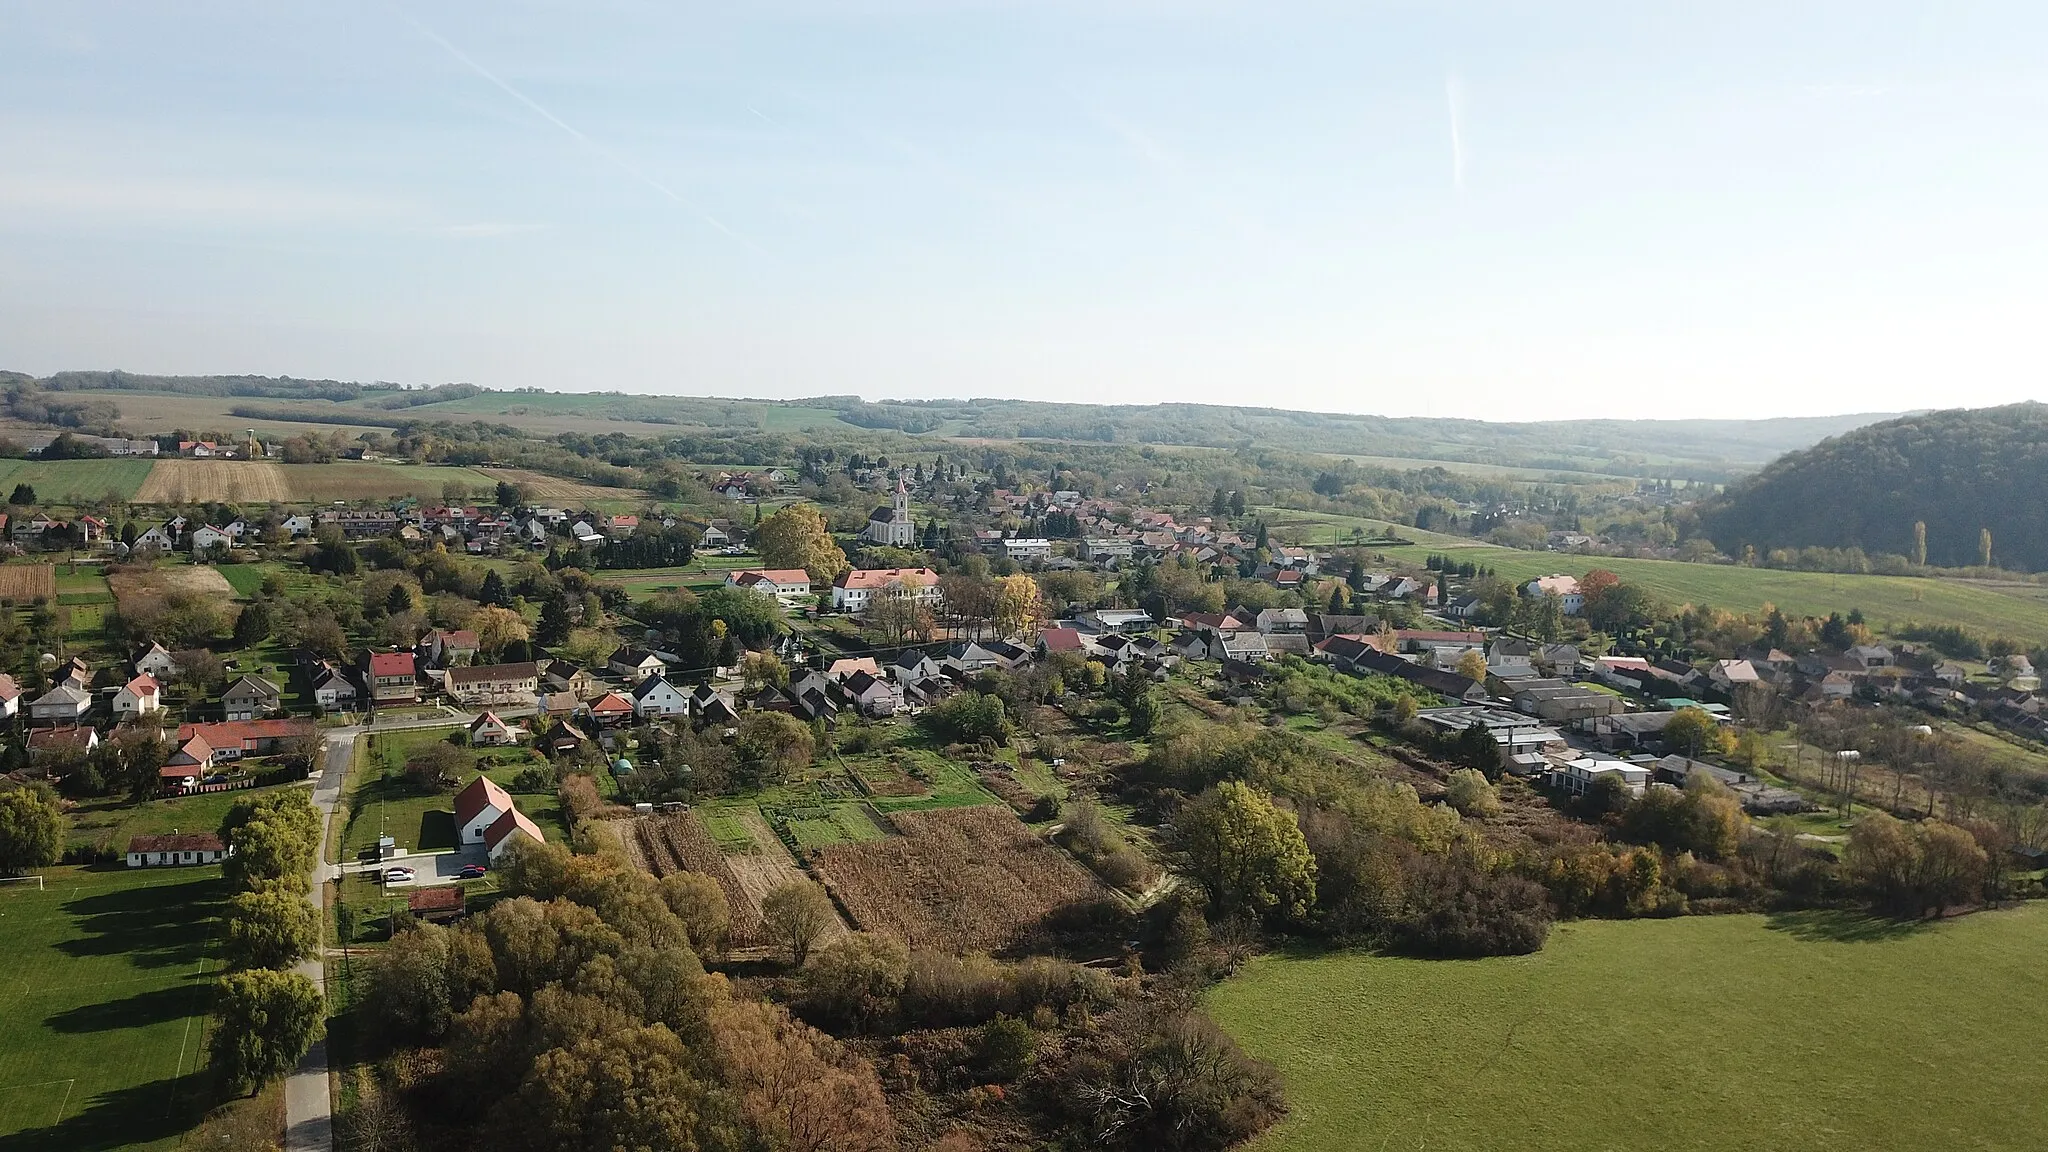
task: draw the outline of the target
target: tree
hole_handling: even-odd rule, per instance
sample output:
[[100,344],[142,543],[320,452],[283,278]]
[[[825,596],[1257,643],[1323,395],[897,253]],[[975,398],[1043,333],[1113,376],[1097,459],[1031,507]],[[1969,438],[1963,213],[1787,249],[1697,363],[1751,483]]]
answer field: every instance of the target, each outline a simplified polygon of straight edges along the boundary
[[746,713],[740,720],[735,747],[744,760],[762,768],[767,779],[781,780],[799,773],[809,765],[815,752],[813,733],[802,723],[786,713],[756,710]]
[[711,1103],[709,1088],[692,1073],[693,1058],[669,1027],[654,1025],[613,1027],[540,1054],[526,1072],[517,1094],[521,1113],[529,1119],[534,1148],[668,1149],[685,1150],[716,1146],[718,1108]]
[[1466,768],[1453,772],[1448,779],[1444,801],[1461,814],[1477,818],[1488,818],[1498,814],[1501,807],[1497,791],[1481,770]]
[[544,602],[540,616],[536,638],[542,645],[559,645],[568,641],[572,632],[573,624],[566,598],[558,595],[550,597]]
[[1477,649],[1469,649],[1460,656],[1456,664],[1456,672],[1461,676],[1483,684],[1487,675],[1488,667],[1484,653]]
[[1240,781],[1227,781],[1187,805],[1176,820],[1176,839],[1193,875],[1224,914],[1246,912],[1300,918],[1314,902],[1316,866],[1293,814],[1277,808],[1268,797]]
[[885,934],[855,932],[844,934],[820,947],[804,966],[802,985],[807,1012],[861,1031],[893,1014],[909,973],[909,949],[899,938]]
[[1004,637],[1017,637],[1029,633],[1041,618],[1043,610],[1037,582],[1026,574],[1018,573],[1000,579],[997,584],[993,624],[998,634]]
[[231,899],[223,935],[224,958],[230,967],[282,969],[314,953],[320,940],[316,909],[304,898],[284,885],[265,889],[240,893]]
[[1989,527],[1980,528],[1979,544],[1978,548],[1980,566],[1988,568],[1992,566],[1993,552],[1993,540],[1992,533]]
[[68,824],[55,793],[42,783],[31,786],[16,786],[0,792],[0,874],[12,876],[55,864],[60,858]]
[[221,839],[233,849],[222,865],[223,877],[237,887],[252,890],[289,878],[295,886],[316,862],[322,834],[322,819],[306,791],[294,789],[271,792],[236,804],[222,822]]
[[243,607],[236,619],[233,634],[234,645],[239,648],[253,647],[268,639],[274,630],[274,623],[268,606],[261,601],[255,601]]
[[486,572],[477,599],[484,605],[505,608],[510,607],[511,599],[503,577],[495,568]]
[[10,504],[19,507],[27,507],[35,505],[38,501],[35,489],[27,483],[18,483],[13,489],[9,499]]
[[949,743],[975,743],[987,738],[999,745],[1006,744],[1014,730],[999,696],[970,691],[958,694],[927,710],[919,721],[941,739]]
[[740,671],[746,690],[751,693],[766,687],[787,687],[789,680],[788,670],[773,652],[764,650],[749,652],[740,660]]
[[756,544],[766,568],[805,569],[814,585],[827,585],[848,567],[844,552],[830,536],[822,514],[814,505],[791,503],[765,519],[756,530]]
[[1128,705],[1127,714],[1128,726],[1133,735],[1141,737],[1147,736],[1154,730],[1162,713],[1162,708],[1154,693],[1147,692],[1140,695]]
[[407,758],[401,770],[404,778],[418,793],[433,793],[443,791],[454,784],[460,771],[469,764],[469,759],[454,747],[444,742],[437,742],[425,746]]
[[480,609],[471,618],[470,627],[477,635],[479,647],[484,653],[495,659],[512,641],[524,641],[530,638],[525,621],[518,613],[508,608],[495,606]]
[[761,911],[764,927],[769,936],[788,946],[794,965],[802,966],[816,943],[836,922],[836,914],[829,897],[821,886],[807,879],[798,879],[777,887],[761,899]]
[[524,503],[524,497],[519,488],[507,481],[499,480],[495,488],[495,499],[498,506],[507,509],[516,508]]
[[873,1068],[864,1060],[851,1059],[834,1040],[791,1018],[784,1008],[755,1001],[726,1000],[712,1007],[710,1033],[727,1085],[736,1098],[738,1110],[765,1147],[800,1152],[885,1152],[899,1147],[895,1124]]
[[1686,755],[1696,758],[1702,755],[1724,756],[1733,750],[1733,737],[1715,718],[1702,709],[1689,707],[1678,709],[1667,723],[1661,735],[1661,740],[1667,748],[1684,751]]
[[708,956],[723,951],[729,928],[729,906],[716,880],[706,874],[693,872],[676,872],[661,878],[658,883],[661,898],[684,925],[694,952]]
[[239,1094],[253,1094],[257,1087],[290,1073],[320,1034],[324,1025],[321,993],[311,980],[300,973],[259,968],[229,974],[217,982],[214,999],[215,1024],[210,1043],[212,1058],[222,1082]]

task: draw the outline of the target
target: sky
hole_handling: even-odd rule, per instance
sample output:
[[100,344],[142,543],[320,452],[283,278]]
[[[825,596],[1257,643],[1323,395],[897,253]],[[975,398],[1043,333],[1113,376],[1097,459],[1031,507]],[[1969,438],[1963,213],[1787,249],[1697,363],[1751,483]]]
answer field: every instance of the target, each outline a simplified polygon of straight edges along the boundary
[[1113,403],[1176,401],[1492,419],[1818,415],[2047,399],[2048,6],[2037,3],[1441,3],[805,2],[129,2],[0,0],[0,368],[272,375],[725,396],[999,397]]

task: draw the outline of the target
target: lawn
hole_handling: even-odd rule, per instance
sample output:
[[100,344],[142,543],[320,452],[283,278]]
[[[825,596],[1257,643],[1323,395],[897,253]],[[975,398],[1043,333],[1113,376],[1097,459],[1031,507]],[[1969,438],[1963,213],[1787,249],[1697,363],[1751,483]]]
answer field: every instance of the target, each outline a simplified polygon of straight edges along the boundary
[[26,483],[35,489],[37,503],[78,505],[101,502],[111,495],[123,501],[132,499],[153,468],[152,460],[132,458],[43,461],[0,459],[0,485],[11,491],[14,485]]
[[14,884],[0,889],[0,1150],[171,1148],[204,1116],[211,1090],[205,1055],[219,910],[226,894],[217,868],[95,870],[67,867],[48,871],[46,892]]
[[219,564],[215,567],[234,589],[238,597],[245,599],[254,598],[261,589],[265,576],[276,569],[276,565],[250,564]]
[[[375,846],[380,835],[393,835],[399,846],[414,852],[447,851],[457,847],[452,791],[419,794],[400,775],[406,760],[427,746],[444,741],[460,728],[451,727],[382,733],[369,736],[352,773],[349,790],[349,814],[342,838],[342,860],[354,860],[361,851]],[[469,765],[457,774],[461,785],[472,779],[479,766],[496,782],[508,788],[523,768],[540,762],[527,750],[462,748]],[[559,808],[550,788],[549,794],[518,794],[514,800],[550,836],[567,832],[560,823]]]
[[1539,955],[1478,961],[1419,961],[1350,953],[1263,957],[1211,993],[1210,1011],[1250,1052],[1277,1065],[1287,1083],[1292,1114],[1252,1152],[1364,1149],[1812,1149],[2036,1149],[2048,1117],[2048,1054],[2035,1040],[2048,1026],[2039,957],[2048,946],[2048,907],[2035,906],[1926,927],[1830,912],[1577,923],[1560,927]]
[[71,844],[101,852],[124,853],[132,836],[185,832],[216,832],[228,812],[237,802],[254,798],[273,789],[253,788],[181,797],[160,798],[138,802],[116,799],[95,799],[81,802],[71,812]]

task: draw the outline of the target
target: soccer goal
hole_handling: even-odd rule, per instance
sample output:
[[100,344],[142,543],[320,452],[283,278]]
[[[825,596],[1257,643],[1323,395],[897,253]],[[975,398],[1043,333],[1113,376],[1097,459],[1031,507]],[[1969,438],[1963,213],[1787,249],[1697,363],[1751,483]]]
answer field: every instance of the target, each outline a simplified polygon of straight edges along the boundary
[[0,877],[0,888],[10,885],[17,884],[26,885],[32,883],[39,892],[45,890],[44,877],[40,875],[31,875],[18,877]]

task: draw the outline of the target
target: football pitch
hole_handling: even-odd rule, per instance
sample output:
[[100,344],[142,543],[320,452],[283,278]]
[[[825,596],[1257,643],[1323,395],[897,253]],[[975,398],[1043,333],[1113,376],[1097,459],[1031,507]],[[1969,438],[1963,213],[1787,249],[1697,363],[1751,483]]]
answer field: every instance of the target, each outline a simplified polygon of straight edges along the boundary
[[175,1148],[208,1109],[205,1045],[217,960],[218,913],[226,892],[217,867],[144,869],[52,868],[41,892],[32,884],[0,884],[0,1151]]

